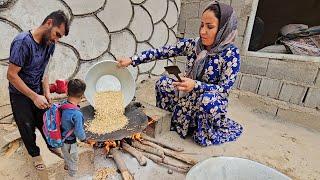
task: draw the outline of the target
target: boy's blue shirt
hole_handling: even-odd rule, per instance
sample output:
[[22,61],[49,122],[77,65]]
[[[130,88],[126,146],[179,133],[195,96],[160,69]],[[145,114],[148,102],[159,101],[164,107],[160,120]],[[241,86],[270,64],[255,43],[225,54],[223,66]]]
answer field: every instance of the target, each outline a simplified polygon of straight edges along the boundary
[[[80,141],[84,141],[86,138],[84,127],[84,120],[82,112],[78,110],[72,109],[66,109],[62,111],[61,124],[62,138],[64,138],[69,131],[73,128],[74,128],[74,132],[68,137],[67,137],[65,142],[71,144],[71,143],[75,143],[77,137]],[[68,103],[66,100],[64,103]]]

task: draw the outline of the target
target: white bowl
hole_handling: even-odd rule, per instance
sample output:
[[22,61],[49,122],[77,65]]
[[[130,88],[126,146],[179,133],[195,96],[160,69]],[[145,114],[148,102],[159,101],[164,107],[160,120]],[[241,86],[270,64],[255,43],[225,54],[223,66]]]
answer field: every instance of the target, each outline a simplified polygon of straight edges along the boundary
[[186,180],[246,180],[290,180],[292,179],[283,174],[272,168],[266,166],[257,162],[252,161],[247,159],[232,157],[213,157],[200,162],[191,168],[191,170],[187,173]]
[[136,85],[134,78],[130,72],[127,68],[118,68],[117,66],[118,62],[111,60],[106,60],[98,63],[91,67],[87,72],[85,78],[85,82],[87,86],[84,94],[88,102],[94,107],[94,97],[96,93],[101,91],[120,90],[122,91],[124,98],[124,107],[126,107],[132,100],[135,94]]

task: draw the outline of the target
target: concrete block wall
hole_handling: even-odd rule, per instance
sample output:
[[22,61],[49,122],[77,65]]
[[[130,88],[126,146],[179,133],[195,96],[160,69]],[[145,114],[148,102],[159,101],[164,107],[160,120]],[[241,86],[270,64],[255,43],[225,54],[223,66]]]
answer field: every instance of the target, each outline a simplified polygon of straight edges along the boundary
[[[241,72],[242,76],[239,88],[241,90],[247,90],[247,88],[251,86],[250,90],[255,89],[257,94],[279,100],[309,108],[320,109],[320,96],[319,98],[320,87],[317,83],[320,78],[320,62],[305,62],[293,60],[283,60],[268,58],[260,58],[258,57],[242,56]],[[248,81],[247,78],[242,78],[250,75],[252,80]],[[255,83],[260,79],[260,83]]]

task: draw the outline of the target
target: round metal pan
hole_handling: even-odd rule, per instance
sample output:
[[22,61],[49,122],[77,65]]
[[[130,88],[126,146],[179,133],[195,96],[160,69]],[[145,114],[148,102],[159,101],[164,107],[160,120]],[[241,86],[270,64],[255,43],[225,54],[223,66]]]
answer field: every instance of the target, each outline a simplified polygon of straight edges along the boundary
[[[131,102],[125,109],[125,115],[126,115],[128,119],[128,123],[126,126],[119,130],[101,135],[96,134],[91,132],[86,129],[85,130],[87,138],[93,139],[97,141],[116,140],[120,140],[124,138],[129,137],[135,133],[139,133],[141,132],[147,127],[148,119],[147,115],[142,111],[141,104],[139,103]],[[94,108],[90,105],[88,105],[81,108],[86,123],[90,123],[92,120],[94,116]]]

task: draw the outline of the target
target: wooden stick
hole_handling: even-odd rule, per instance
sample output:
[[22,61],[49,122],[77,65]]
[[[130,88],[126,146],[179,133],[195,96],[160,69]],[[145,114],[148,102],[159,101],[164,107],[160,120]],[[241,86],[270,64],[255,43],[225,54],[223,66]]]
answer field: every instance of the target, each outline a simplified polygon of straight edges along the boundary
[[150,137],[145,134],[142,133],[141,135],[143,139],[147,140],[160,145],[167,148],[175,151],[180,152],[184,151],[184,149],[179,147],[175,147],[166,143],[162,142],[159,141],[155,139]]
[[151,142],[144,140],[140,142],[143,143],[141,144],[148,145],[154,147],[158,149],[161,149],[164,153],[166,155],[174,158],[189,164],[191,165],[195,165],[197,162],[197,161],[191,158],[185,156],[175,151],[174,151],[167,149],[164,148],[152,142]]
[[190,170],[188,168],[188,170],[180,168],[166,164],[162,163],[157,163],[160,165],[167,167],[167,168],[175,171],[181,173],[185,174],[186,173]]
[[163,150],[161,149],[156,148],[149,146],[144,145],[139,142],[140,141],[133,140],[132,142],[132,146],[135,148],[137,148],[141,150],[149,153],[154,154],[162,158],[166,157],[165,156]]
[[188,170],[191,168],[188,166],[181,165],[168,159],[169,158],[161,158],[155,155],[149,153],[143,152],[143,155],[156,163],[159,163],[157,164],[161,163],[165,164],[178,168],[186,170]]
[[117,148],[111,148],[110,150],[110,154],[111,154],[114,160],[117,165],[117,166],[121,173],[124,180],[131,180],[135,179],[133,177],[126,166],[124,160],[122,159],[120,154]]
[[147,160],[145,156],[139,151],[132,147],[128,144],[122,141],[121,144],[122,148],[136,158],[140,165],[142,166],[146,166],[147,164]]

